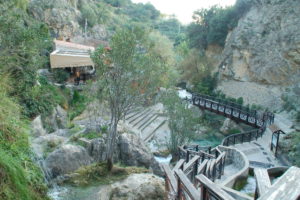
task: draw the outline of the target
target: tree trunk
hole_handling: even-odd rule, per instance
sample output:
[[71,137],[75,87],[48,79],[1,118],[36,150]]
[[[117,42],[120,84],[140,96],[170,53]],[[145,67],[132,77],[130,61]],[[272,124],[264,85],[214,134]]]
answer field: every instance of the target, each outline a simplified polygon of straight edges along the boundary
[[115,147],[116,140],[117,134],[117,128],[118,120],[112,116],[112,118],[110,128],[109,135],[106,148],[107,155],[106,153],[107,167],[110,172],[111,171],[113,167],[113,155]]

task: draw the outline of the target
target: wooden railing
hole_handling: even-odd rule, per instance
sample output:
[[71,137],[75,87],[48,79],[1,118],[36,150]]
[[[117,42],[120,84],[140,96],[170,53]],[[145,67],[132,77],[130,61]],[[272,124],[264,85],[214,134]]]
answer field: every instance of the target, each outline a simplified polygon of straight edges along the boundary
[[225,160],[225,152],[221,152],[218,148],[208,148],[207,152],[203,151],[205,150],[199,150],[202,148],[197,145],[192,145],[194,146],[182,146],[177,148],[179,148],[180,156],[181,160],[184,160],[185,164],[181,169],[184,171],[185,175],[189,178],[191,182],[195,182],[195,176],[198,174],[203,174],[207,177],[213,181],[220,178],[224,174]]

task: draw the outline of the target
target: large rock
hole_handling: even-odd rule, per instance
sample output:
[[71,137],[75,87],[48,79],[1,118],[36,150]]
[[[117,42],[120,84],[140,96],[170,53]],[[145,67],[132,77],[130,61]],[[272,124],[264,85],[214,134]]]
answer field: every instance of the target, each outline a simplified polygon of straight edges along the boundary
[[152,155],[149,149],[148,149],[140,138],[133,134],[132,134],[125,133],[120,135],[119,140],[120,158],[123,163],[130,166],[144,166],[148,168],[149,167],[151,163]]
[[145,145],[143,141],[137,136],[133,134],[124,133],[119,136],[119,141],[118,143],[120,155],[120,161],[126,165],[131,166],[140,166],[144,167],[149,168],[156,174],[160,176],[164,175],[163,174],[161,167],[158,162],[154,159],[153,155],[150,151]]
[[41,117],[40,115],[34,119],[31,124],[32,128],[32,134],[35,138],[36,137],[42,136],[47,134],[47,131],[44,129]]
[[82,166],[85,166],[91,164],[92,160],[85,148],[84,148],[80,146],[71,145],[67,144],[69,145],[65,145],[51,153],[49,155],[45,161],[45,164],[47,168],[48,168],[52,175],[52,177],[56,177],[60,175],[62,175],[73,172]]
[[[88,147],[88,151],[91,156],[95,161],[100,162],[105,160],[106,156],[106,140],[103,138],[96,138],[91,141],[89,146]],[[116,159],[113,160],[116,161]]]
[[143,199],[152,200],[164,200],[164,180],[158,177],[151,174],[132,174],[127,178],[123,181],[115,183],[109,186],[103,188],[99,193],[99,199],[104,200],[139,200]]
[[66,111],[59,105],[57,105],[53,110],[51,115],[44,118],[44,121],[48,131],[51,132],[57,131],[59,129],[63,129],[67,128],[68,122],[68,116]]
[[34,151],[38,157],[43,157],[48,153],[51,151],[52,151],[61,144],[67,140],[67,138],[53,134],[49,134],[47,135],[41,136],[37,138],[32,141],[32,147]]

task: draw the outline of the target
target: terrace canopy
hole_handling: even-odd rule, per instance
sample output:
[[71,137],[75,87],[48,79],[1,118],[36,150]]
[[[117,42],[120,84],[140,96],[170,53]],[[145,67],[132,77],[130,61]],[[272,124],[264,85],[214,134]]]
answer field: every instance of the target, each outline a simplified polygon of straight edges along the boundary
[[94,66],[94,64],[91,58],[90,57],[90,51],[94,51],[94,47],[90,46],[87,46],[63,41],[55,40],[55,49],[50,55],[50,60],[51,68],[62,68],[71,67],[69,68],[77,67],[90,66]]

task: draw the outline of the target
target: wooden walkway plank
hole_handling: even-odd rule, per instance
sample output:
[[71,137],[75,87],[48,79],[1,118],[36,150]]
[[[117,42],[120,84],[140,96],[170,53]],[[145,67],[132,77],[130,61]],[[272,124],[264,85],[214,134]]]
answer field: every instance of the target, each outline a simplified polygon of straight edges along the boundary
[[185,172],[186,170],[193,166],[196,161],[201,157],[199,156],[194,156],[184,167],[183,171]]
[[204,160],[198,168],[198,170],[197,174],[200,174],[204,172],[208,162],[208,160]]
[[200,200],[200,193],[189,180],[185,175],[182,170],[176,170],[175,173],[177,177],[178,175],[178,179],[179,178],[182,185],[183,187],[184,185],[184,191],[188,194],[191,199],[196,200]]
[[176,192],[177,190],[177,182],[176,178],[174,174],[171,170],[169,166],[170,165],[164,164],[162,166],[165,172],[167,178],[169,179],[170,183],[171,186],[173,191]]
[[180,169],[184,163],[185,161],[185,159],[180,159],[176,164],[173,169],[172,171],[174,172],[176,170]]
[[199,175],[195,178],[199,180],[201,185],[204,187],[205,187],[216,196],[220,197],[219,198],[219,199],[226,200],[235,200],[235,199],[223,190],[222,191],[221,187],[214,183],[205,176],[203,175]]
[[290,167],[279,179],[275,181],[275,182],[269,189],[269,190],[260,197],[259,200],[296,200],[300,199],[300,168],[294,167]]
[[257,191],[259,195],[260,196],[264,194],[268,191],[271,186],[271,182],[267,171],[266,169],[259,168],[255,168],[254,170],[254,174],[256,179],[257,187]]

